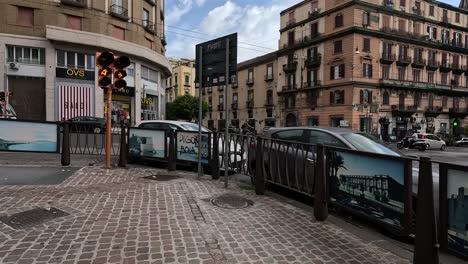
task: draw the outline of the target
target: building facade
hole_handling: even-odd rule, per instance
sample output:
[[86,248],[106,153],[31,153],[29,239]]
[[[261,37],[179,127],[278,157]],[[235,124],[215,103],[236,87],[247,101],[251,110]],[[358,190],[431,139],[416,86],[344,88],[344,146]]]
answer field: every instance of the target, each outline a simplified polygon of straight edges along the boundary
[[47,121],[65,120],[77,116],[92,116],[103,117],[105,112],[105,92],[97,86],[95,59],[95,53],[107,50],[113,51],[117,55],[127,55],[133,64],[127,69],[127,88],[122,92],[114,92],[112,115],[113,122],[135,124],[141,120],[164,118],[165,104],[165,80],[171,73],[171,67],[165,55],[164,20],[164,0],[34,0],[24,1],[4,0],[0,5],[0,57],[4,62],[4,67],[0,67],[0,90],[8,90],[15,94],[9,99],[20,119]]
[[171,64],[173,73],[171,77],[166,79],[166,96],[167,102],[173,102],[176,97],[181,96],[188,94],[195,96],[195,75],[194,60],[186,59],[182,59],[178,60],[174,59],[170,59]]
[[445,134],[460,134],[460,130],[451,125],[457,123],[462,127],[467,125],[468,105],[468,10],[429,0],[364,0],[360,1],[344,0],[306,0],[281,12],[281,35],[278,53],[278,91],[282,116],[280,126],[342,126],[378,135],[385,139],[392,135],[402,138],[410,129]]

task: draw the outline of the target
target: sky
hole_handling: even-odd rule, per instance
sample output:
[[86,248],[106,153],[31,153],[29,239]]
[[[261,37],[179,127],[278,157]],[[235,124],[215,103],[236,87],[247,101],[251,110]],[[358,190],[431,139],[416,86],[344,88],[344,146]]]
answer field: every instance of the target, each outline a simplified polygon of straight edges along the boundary
[[[303,0],[166,0],[165,15],[167,47],[167,56],[175,58],[184,58],[195,59],[195,45],[218,37],[237,32],[239,45],[238,52],[238,63],[276,50],[278,46],[279,32],[280,12]],[[441,0],[441,1],[455,6],[459,6],[460,0]]]

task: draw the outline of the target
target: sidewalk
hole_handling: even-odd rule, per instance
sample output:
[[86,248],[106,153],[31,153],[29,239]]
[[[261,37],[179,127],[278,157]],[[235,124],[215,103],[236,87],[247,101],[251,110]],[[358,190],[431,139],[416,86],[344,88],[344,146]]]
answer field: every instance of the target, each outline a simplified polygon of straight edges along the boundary
[[[311,213],[267,196],[256,196],[253,191],[232,183],[228,191],[223,188],[223,183],[206,176],[198,181],[195,174],[184,172],[171,173],[169,181],[155,181],[141,178],[150,175],[168,175],[166,170],[139,168],[105,170],[98,166],[88,166],[82,168],[61,184],[45,186],[0,186],[0,216],[33,208],[50,206],[71,214],[36,227],[16,230],[0,222],[0,263],[191,263],[395,263],[411,263],[408,259],[396,255],[372,242],[365,241],[330,222],[320,223],[314,221]],[[224,193],[235,194],[252,200],[255,204],[243,209],[226,209],[213,206],[209,199]],[[2,152],[0,163],[4,164],[6,159]],[[52,158],[43,164],[52,164]]]

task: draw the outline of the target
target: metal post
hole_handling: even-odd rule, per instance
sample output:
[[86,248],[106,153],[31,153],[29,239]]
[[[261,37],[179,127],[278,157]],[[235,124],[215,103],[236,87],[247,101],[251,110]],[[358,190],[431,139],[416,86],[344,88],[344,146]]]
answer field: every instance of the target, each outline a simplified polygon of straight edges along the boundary
[[[229,163],[229,152],[228,154],[230,141],[229,138],[229,113],[228,109],[229,105],[229,78],[230,80],[229,73],[229,46],[230,42],[228,38],[226,38],[226,72],[225,81],[226,85],[225,98],[225,140],[224,150],[225,174],[225,183],[223,187],[228,188]],[[235,145],[234,148],[236,147]]]
[[[202,56],[203,49],[201,45],[199,48],[200,57],[199,58],[199,66],[198,64],[199,70],[199,74],[198,78],[199,82],[199,105],[198,122],[199,126],[198,135],[198,179],[199,177],[200,179],[203,174],[203,169],[201,161],[202,157],[201,156],[202,134],[202,104],[203,100],[202,95],[203,84],[202,77],[202,63],[203,54]],[[213,146],[214,148],[214,143]]]
[[176,169],[176,160],[175,141],[175,132],[172,130],[170,130],[169,133],[169,148],[168,167],[168,171],[175,171]]
[[111,146],[112,142],[111,137],[112,137],[111,132],[112,122],[111,124],[112,112],[112,88],[108,86],[107,91],[107,108],[106,137],[106,150],[105,165],[106,169],[110,169],[111,167]]
[[211,170],[212,175],[212,179],[218,179],[220,178],[219,163],[219,137],[217,132],[214,132],[213,135],[213,142],[212,146],[213,150],[211,165],[212,171]]
[[427,157],[421,157],[420,159],[418,184],[417,205],[416,228],[415,237],[414,256],[413,263],[418,264],[439,264],[439,254],[438,250],[439,246],[438,241],[434,205],[434,195],[432,173],[432,166],[431,159]]
[[69,122],[66,121],[62,123],[63,127],[62,143],[61,150],[61,162],[62,166],[66,166],[70,165],[70,145]]
[[256,155],[255,174],[250,177],[256,177],[254,178],[255,186],[255,191],[257,195],[264,195],[266,190],[265,181],[263,170],[263,142],[262,138],[258,137],[257,136]]
[[314,216],[316,220],[321,221],[325,221],[328,216],[328,205],[327,201],[326,180],[325,152],[325,147],[320,143],[317,147],[315,173],[315,179],[314,202]]
[[126,167],[127,161],[127,140],[126,142],[127,137],[126,128],[123,124],[121,128],[120,140],[120,144],[119,161],[118,166],[121,167]]

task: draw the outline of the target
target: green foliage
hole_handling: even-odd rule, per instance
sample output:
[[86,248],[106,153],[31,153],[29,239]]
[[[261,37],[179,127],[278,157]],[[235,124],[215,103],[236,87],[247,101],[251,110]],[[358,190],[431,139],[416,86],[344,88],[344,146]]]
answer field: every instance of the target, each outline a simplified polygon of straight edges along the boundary
[[[166,104],[166,112],[167,120],[175,120],[194,121],[198,121],[198,114],[199,102],[198,98],[188,94],[178,97],[172,102]],[[208,103],[205,101],[203,101],[202,106],[202,117],[205,117],[208,110]]]

